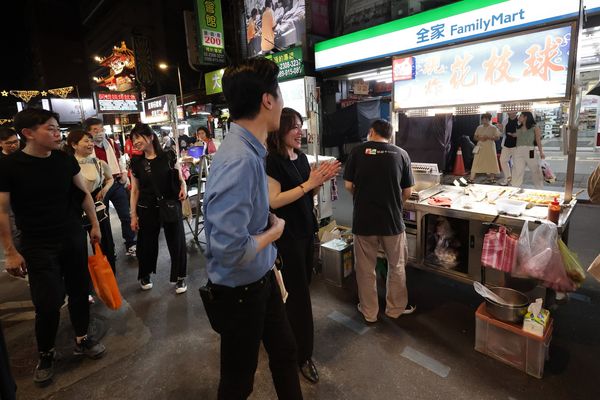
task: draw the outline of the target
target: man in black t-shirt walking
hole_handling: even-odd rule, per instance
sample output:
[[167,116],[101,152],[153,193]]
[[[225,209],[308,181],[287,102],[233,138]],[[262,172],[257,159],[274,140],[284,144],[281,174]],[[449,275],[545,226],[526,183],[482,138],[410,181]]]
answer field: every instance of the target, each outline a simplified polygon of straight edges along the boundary
[[[6,269],[12,276],[21,277],[29,276],[30,293],[35,307],[35,331],[40,359],[34,373],[34,382],[41,384],[50,383],[54,373],[55,343],[60,317],[60,310],[67,294],[70,318],[75,332],[75,345],[74,354],[98,358],[105,352],[104,346],[88,337],[89,313],[88,293],[90,284],[87,266],[87,243],[81,220],[81,209],[85,211],[91,222],[90,239],[94,242],[99,242],[101,237],[93,200],[87,190],[76,159],[58,150],[61,140],[57,114],[46,110],[29,108],[18,113],[14,119],[15,128],[26,140],[26,147],[21,151],[0,160],[0,241],[4,248]],[[17,226],[22,232],[21,243],[18,249],[14,245],[10,232],[9,211],[11,207],[15,214]]]
[[516,149],[516,133],[518,125],[517,113],[513,111],[508,112],[509,119],[504,128],[504,136],[500,158],[500,164],[504,177],[502,181],[500,181],[500,185],[505,186],[510,183],[512,175],[509,161],[512,157],[514,162],[514,156]]
[[392,136],[392,127],[386,120],[378,120],[372,123],[367,142],[353,149],[346,164],[344,175],[345,187],[353,196],[354,205],[352,230],[354,238],[355,265],[359,296],[358,308],[366,322],[376,322],[379,310],[375,269],[378,247],[382,246],[388,261],[386,305],[385,314],[389,317],[394,318],[414,312],[414,307],[407,306],[408,302],[405,273],[407,250],[405,227],[402,216],[403,203],[410,197],[414,183],[411,168],[411,161],[405,150],[389,143]]

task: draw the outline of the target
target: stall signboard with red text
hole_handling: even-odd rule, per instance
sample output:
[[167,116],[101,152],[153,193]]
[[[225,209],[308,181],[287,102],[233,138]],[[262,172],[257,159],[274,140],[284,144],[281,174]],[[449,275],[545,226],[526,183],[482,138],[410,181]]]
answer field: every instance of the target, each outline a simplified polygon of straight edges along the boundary
[[94,96],[96,103],[96,110],[100,113],[114,114],[135,113],[139,111],[138,93],[132,92],[96,92]]
[[394,82],[394,109],[425,108],[471,104],[498,103],[530,100],[563,99],[568,98],[568,91],[572,26],[568,25],[554,29],[519,35],[503,39],[470,45],[414,56],[415,72],[414,78],[409,80],[398,80]]
[[221,9],[221,0],[197,0],[196,4],[199,26],[199,36],[201,41],[200,46],[200,60],[202,64],[211,65],[220,65],[225,63],[224,38],[224,30]]

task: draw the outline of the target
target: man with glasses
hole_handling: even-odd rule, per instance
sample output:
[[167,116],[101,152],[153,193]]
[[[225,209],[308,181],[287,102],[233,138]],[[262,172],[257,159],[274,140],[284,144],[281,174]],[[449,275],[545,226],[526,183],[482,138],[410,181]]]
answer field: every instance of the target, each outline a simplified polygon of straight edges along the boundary
[[16,152],[20,149],[20,142],[18,137],[16,133],[13,129],[5,127],[0,127],[0,145],[1,149],[0,154],[0,159]]
[[121,161],[121,153],[113,140],[106,137],[102,120],[95,118],[87,118],[84,123],[86,131],[92,135],[94,143],[94,149],[96,157],[108,164],[113,174],[114,182],[104,197],[103,201],[107,208],[111,202],[116,210],[121,223],[122,235],[125,242],[126,251],[126,255],[132,256],[136,256],[136,239],[135,234],[131,229],[131,221],[129,201],[129,195],[126,189],[128,179],[126,167]]

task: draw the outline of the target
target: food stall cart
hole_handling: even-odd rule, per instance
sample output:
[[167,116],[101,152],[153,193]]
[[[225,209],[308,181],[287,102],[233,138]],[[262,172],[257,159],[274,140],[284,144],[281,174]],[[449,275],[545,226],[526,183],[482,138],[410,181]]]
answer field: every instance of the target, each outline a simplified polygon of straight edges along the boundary
[[[491,222],[506,226],[518,233],[525,226],[532,231],[547,218],[547,204],[555,198],[564,201],[564,194],[556,191],[546,190],[535,190],[489,185],[469,184],[449,185],[440,184],[439,175],[436,171],[436,164],[415,163],[413,167],[416,191],[405,205],[404,216],[406,227],[409,261],[412,266],[446,276],[464,282],[481,281],[498,286],[505,286],[508,276],[500,271],[480,268],[484,234]],[[573,199],[567,203],[563,203],[558,225],[558,230],[565,241],[568,236],[569,220],[577,200]],[[513,199],[523,202],[523,208],[503,212],[499,204],[504,199]],[[436,205],[438,199],[444,199],[444,205]]]
[[[422,142],[417,145],[413,139],[420,140],[431,134],[429,125],[403,143],[428,150],[417,156],[405,147],[412,159],[425,165],[412,164],[420,172],[429,171],[418,175],[416,196],[406,204],[404,216],[406,221],[411,265],[466,282],[485,279],[488,283],[504,285],[507,277],[498,271],[481,272],[481,257],[483,238],[488,223],[494,222],[508,226],[518,233],[525,224],[532,231],[546,216],[548,203],[556,196],[563,204],[558,228],[564,240],[568,239],[569,219],[576,201],[572,197],[580,95],[577,72],[577,44],[581,29],[582,11],[579,0],[527,1],[508,0],[504,2],[461,2],[326,41],[315,45],[315,67],[325,78],[385,82],[393,83],[392,125],[401,129],[399,121],[419,117],[446,116],[442,124],[452,122],[452,115],[470,115],[475,119],[481,112],[492,111],[497,114],[548,107],[550,102],[568,110],[567,131],[562,137],[568,159],[565,192],[521,189],[487,185],[470,185],[466,188],[444,185],[436,178],[427,177],[443,167],[444,152],[450,141],[441,144],[442,157],[432,161],[430,149]],[[510,198],[522,199],[529,206],[519,216],[499,215],[495,202]],[[446,233],[451,237],[439,246],[434,239]],[[442,196],[448,201],[444,206],[434,200]],[[436,162],[435,169],[426,165]]]

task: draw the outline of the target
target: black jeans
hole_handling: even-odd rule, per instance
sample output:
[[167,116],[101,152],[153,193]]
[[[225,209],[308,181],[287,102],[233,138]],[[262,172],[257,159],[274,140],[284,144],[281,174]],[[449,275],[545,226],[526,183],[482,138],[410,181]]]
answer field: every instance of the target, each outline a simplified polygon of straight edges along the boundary
[[277,247],[283,262],[282,273],[285,285],[289,295],[285,305],[288,319],[295,337],[298,349],[298,360],[300,364],[312,358],[314,339],[314,329],[311,300],[309,286],[311,280],[313,267],[314,241],[313,237],[299,240],[283,240],[277,241]]
[[135,234],[131,229],[130,204],[129,199],[129,195],[124,185],[119,182],[117,177],[115,181],[104,197],[103,201],[106,206],[108,211],[109,202],[112,203],[116,211],[121,222],[122,236],[125,241],[125,246],[128,248],[136,244]]
[[68,306],[70,317],[76,336],[83,336],[87,333],[89,322],[89,309],[88,296],[90,284],[90,279],[87,264],[87,238],[84,230],[80,227],[69,229],[64,235],[43,238],[22,236],[21,253],[25,259],[28,270],[30,291],[36,314],[35,323],[35,329],[38,348],[39,352],[46,352],[54,348],[60,317],[60,309],[64,303],[65,295],[68,295]]
[[303,399],[299,383],[295,341],[286,315],[279,288],[271,271],[260,280],[252,284],[235,288],[230,288],[209,283],[214,297],[214,308],[208,312],[213,313],[217,326],[213,326],[221,336],[221,362],[218,400],[232,400],[247,399],[253,391],[254,376],[257,366],[260,342],[262,341],[269,356],[269,366],[276,391],[279,399],[290,400]]
[[158,241],[161,225],[164,229],[165,237],[171,260],[170,282],[176,282],[178,278],[184,278],[187,274],[187,254],[183,218],[181,212],[181,204],[179,203],[178,212],[180,217],[178,221],[174,223],[161,223],[158,207],[143,207],[138,204],[137,211],[139,224],[137,250],[137,255],[139,266],[138,279],[148,276],[152,273],[156,273],[156,269],[159,245]]

